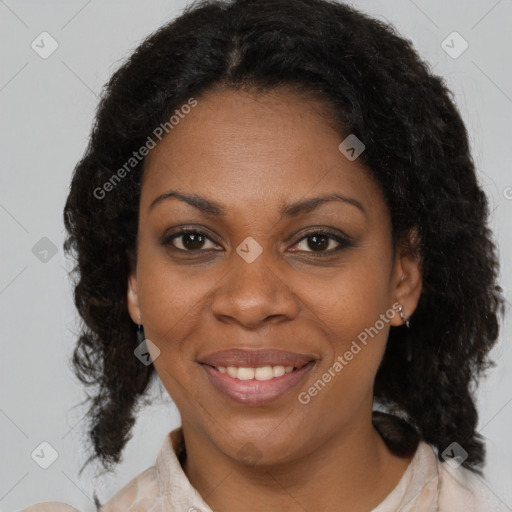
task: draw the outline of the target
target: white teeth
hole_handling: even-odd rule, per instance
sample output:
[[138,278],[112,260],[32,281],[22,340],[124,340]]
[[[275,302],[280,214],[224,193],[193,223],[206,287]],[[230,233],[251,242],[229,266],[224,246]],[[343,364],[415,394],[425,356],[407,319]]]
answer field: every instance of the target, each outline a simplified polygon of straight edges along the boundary
[[230,377],[237,378],[238,370],[238,368],[230,366],[226,367],[227,373]]
[[283,366],[274,366],[273,369],[273,376],[275,377],[279,377],[285,374],[285,367]]
[[266,380],[270,380],[275,377],[280,377],[287,373],[291,373],[295,367],[291,366],[286,366],[278,365],[276,366],[268,366],[255,368],[243,367],[237,367],[229,366],[225,367],[221,366],[216,367],[220,373],[226,373],[231,377],[241,380],[249,380],[254,379],[262,381]]
[[238,367],[237,378],[240,380],[249,380],[254,379],[255,374],[255,370],[254,368],[250,368],[240,367],[239,369]]
[[256,381],[257,380],[269,380],[273,378],[273,367],[271,366],[264,366],[266,367],[262,367],[256,368],[256,369],[254,373]]

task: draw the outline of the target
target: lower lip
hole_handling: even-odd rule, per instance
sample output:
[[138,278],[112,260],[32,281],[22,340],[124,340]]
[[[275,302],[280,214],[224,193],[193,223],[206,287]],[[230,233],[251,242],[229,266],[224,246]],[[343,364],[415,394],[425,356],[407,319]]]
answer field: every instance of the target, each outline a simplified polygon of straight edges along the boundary
[[262,381],[254,379],[248,380],[241,380],[229,376],[228,374],[219,372],[218,370],[205,364],[201,365],[211,383],[220,391],[235,401],[247,405],[262,405],[274,401],[289,391],[298,386],[313,367],[316,361],[312,361],[297,370],[287,373],[282,376]]

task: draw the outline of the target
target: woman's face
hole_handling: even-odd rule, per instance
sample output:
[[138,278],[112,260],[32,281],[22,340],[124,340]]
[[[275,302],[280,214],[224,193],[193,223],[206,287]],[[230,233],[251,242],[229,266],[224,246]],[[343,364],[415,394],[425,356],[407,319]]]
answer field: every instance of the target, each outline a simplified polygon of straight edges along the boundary
[[[143,324],[146,337],[161,351],[152,350],[156,371],[181,413],[183,427],[207,440],[223,453],[238,460],[266,463],[291,460],[310,452],[340,432],[355,436],[363,423],[368,425],[372,407],[374,378],[382,358],[390,326],[403,324],[395,308],[399,300],[407,314],[413,313],[419,294],[416,262],[392,249],[390,216],[380,189],[357,159],[351,162],[338,148],[344,138],[329,123],[319,102],[282,91],[253,96],[239,91],[209,93],[196,99],[197,104],[147,156],[140,205],[137,271],[129,279],[128,300],[132,321]],[[175,196],[162,198],[172,190]]]

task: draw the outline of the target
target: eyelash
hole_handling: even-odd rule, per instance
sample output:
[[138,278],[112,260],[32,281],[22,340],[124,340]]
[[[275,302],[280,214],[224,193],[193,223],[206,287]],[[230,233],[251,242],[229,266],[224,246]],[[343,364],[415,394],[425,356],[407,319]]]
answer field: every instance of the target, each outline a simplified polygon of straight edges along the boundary
[[[292,252],[306,252],[320,257],[333,255],[335,253],[347,248],[354,247],[349,237],[344,237],[328,229],[323,228],[317,230],[308,232],[297,241],[294,245],[298,244],[309,237],[316,235],[324,236],[329,239],[333,240],[339,244],[337,248],[324,251],[302,251],[298,250]],[[189,228],[185,228],[180,231],[164,237],[161,243],[165,246],[169,247],[177,251],[185,253],[199,253],[212,251],[209,249],[199,249],[193,250],[179,249],[172,244],[173,240],[187,234],[197,234],[214,243],[217,243],[209,237],[205,232],[197,229]]]

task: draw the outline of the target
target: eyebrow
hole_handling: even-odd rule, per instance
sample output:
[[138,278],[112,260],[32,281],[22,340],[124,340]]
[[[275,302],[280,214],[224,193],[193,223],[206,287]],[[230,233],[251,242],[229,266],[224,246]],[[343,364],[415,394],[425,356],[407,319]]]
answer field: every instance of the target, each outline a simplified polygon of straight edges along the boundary
[[[361,203],[355,199],[336,193],[331,193],[298,201],[293,203],[286,203],[280,207],[280,218],[288,218],[295,217],[301,214],[310,212],[322,205],[326,203],[336,201],[345,203],[353,206],[359,209],[362,213],[366,215],[366,211]],[[226,211],[220,203],[210,200],[195,194],[187,194],[174,190],[170,190],[155,198],[148,208],[148,212],[152,210],[156,205],[165,200],[174,198],[182,201],[194,207],[204,213],[211,216],[222,217],[226,217]]]

